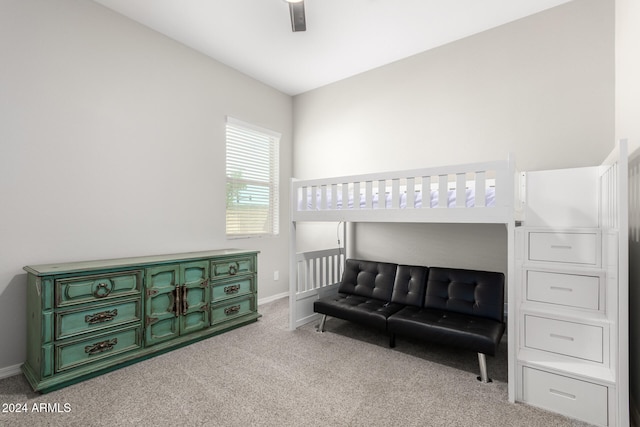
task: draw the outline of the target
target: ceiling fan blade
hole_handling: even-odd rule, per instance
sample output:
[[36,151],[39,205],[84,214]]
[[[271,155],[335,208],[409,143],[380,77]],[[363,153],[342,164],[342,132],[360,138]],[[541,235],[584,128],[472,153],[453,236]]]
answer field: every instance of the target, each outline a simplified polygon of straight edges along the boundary
[[289,3],[290,14],[291,18],[292,30],[294,32],[302,31],[306,31],[306,21],[305,14],[304,1],[296,3]]

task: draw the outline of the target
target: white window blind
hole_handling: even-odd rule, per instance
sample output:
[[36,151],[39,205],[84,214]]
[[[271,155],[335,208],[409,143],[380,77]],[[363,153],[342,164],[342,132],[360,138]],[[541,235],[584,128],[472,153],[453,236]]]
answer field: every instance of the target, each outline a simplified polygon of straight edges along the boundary
[[280,134],[275,132],[246,123],[227,116],[226,133],[226,231],[227,237],[244,237],[270,235],[277,235],[279,231],[279,148]]

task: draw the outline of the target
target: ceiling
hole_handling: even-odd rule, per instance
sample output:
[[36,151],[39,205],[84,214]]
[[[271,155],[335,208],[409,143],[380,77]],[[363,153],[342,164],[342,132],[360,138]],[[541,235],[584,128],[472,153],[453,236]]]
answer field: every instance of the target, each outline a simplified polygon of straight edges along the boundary
[[294,33],[291,29],[288,5],[284,0],[93,0],[145,25],[289,95],[296,95],[363,72],[570,1],[566,0],[305,0],[307,31]]

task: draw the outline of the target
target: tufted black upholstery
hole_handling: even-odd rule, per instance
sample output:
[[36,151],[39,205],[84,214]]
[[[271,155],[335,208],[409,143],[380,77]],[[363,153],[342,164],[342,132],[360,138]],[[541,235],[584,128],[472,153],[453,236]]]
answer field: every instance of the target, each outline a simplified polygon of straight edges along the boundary
[[458,269],[431,267],[429,273],[424,307],[471,315],[484,317],[502,322],[503,318],[504,288],[504,274],[495,272],[488,272]]
[[349,259],[346,261],[342,281],[339,287],[339,292],[369,298],[373,298],[387,302],[391,300],[397,266],[396,264]]
[[416,266],[398,265],[391,301],[399,304],[416,306],[420,307],[424,304],[425,286],[429,269],[426,267]]
[[434,309],[422,309],[412,306],[407,306],[387,319],[388,331],[394,334],[413,337],[419,339],[467,349],[484,354],[495,355],[501,338],[505,330],[505,326],[503,322],[476,316]]
[[[458,347],[477,352],[484,359],[484,354],[494,355],[505,330],[503,315],[505,277],[503,273],[433,267],[412,266],[357,260],[347,260],[338,295],[317,300],[314,304],[315,312],[371,326],[389,333],[391,337],[390,345],[394,347],[396,334]],[[486,366],[481,361],[481,375]]]
[[336,296],[321,299],[314,302],[314,311],[326,315],[339,318],[363,325],[372,327],[385,332],[387,328],[387,318],[404,307],[398,304],[391,304],[386,301],[340,293]]
[[326,315],[340,318],[386,331],[386,321],[389,315],[401,309],[402,305],[390,303],[395,280],[397,264],[348,259],[345,264],[345,268],[338,295],[321,299],[314,302],[314,311]]

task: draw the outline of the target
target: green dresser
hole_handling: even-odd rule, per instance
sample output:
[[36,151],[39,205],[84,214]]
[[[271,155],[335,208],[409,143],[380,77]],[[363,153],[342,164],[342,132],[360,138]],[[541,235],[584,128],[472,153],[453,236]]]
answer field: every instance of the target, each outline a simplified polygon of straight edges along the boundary
[[231,329],[256,321],[260,316],[257,311],[257,251],[233,250],[219,250],[168,255],[31,266],[23,267],[28,273],[27,307],[28,311],[27,359],[21,369],[35,391],[48,392]]

